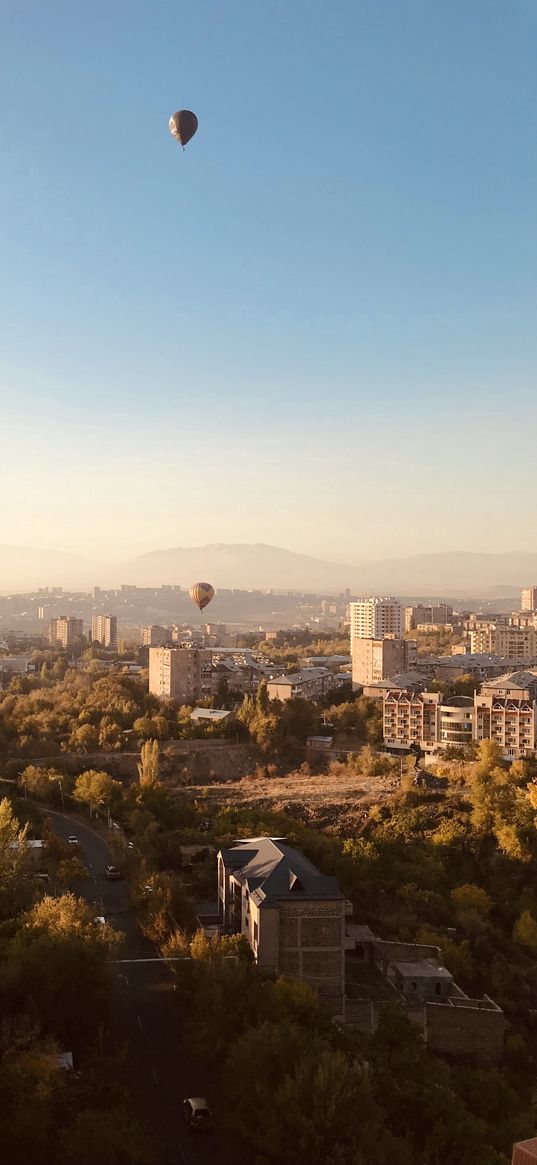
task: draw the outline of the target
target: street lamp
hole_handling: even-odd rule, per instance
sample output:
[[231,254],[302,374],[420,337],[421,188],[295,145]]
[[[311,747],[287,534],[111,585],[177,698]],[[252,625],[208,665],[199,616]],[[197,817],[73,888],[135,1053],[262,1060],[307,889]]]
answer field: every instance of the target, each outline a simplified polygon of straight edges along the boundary
[[65,813],[65,808],[64,795],[63,790],[62,777],[58,776],[52,778],[57,781],[58,781],[60,789],[62,809],[62,812]]

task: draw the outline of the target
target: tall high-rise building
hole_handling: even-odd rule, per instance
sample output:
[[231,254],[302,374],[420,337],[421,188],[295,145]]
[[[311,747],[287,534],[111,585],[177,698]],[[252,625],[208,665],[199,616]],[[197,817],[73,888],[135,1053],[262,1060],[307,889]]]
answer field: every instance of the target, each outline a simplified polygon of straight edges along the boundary
[[352,665],[352,682],[354,687],[378,683],[382,680],[394,677],[410,669],[416,660],[416,642],[393,637],[381,638],[368,638],[356,637],[351,641]]
[[349,604],[351,648],[353,639],[357,638],[368,639],[381,639],[389,635],[398,638],[402,637],[404,628],[404,609],[399,601],[391,596],[375,596],[361,598]]
[[211,693],[212,650],[184,645],[174,645],[170,647],[149,647],[149,692],[162,698],[173,699],[182,704],[192,704],[203,695]]
[[521,594],[521,610],[537,610],[537,586],[530,586],[522,589]]
[[83,637],[83,621],[80,619],[64,615],[51,619],[49,627],[49,642],[52,644],[60,643],[65,648],[71,646]]
[[117,617],[106,614],[92,614],[92,621],[91,636],[92,642],[98,642],[102,647],[117,650],[118,643],[117,636]]

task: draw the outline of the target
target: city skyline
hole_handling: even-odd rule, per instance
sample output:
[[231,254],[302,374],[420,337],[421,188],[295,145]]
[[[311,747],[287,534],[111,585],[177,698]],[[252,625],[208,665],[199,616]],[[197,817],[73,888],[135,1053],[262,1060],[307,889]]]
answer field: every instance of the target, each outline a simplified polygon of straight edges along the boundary
[[[0,489],[11,501],[0,522],[0,542],[120,559],[167,546],[259,541],[347,563],[450,549],[496,551],[530,547],[537,527],[520,498],[530,494],[535,404],[535,191],[537,167],[532,115],[537,91],[534,63],[537,11],[530,2],[429,5],[413,0],[400,8],[343,0],[330,21],[323,3],[275,0],[269,7],[136,1],[126,8],[55,1],[10,6],[4,17],[2,212],[3,287],[0,291],[0,387],[4,439]],[[197,110],[199,131],[183,155],[167,132],[168,116],[182,104]]]

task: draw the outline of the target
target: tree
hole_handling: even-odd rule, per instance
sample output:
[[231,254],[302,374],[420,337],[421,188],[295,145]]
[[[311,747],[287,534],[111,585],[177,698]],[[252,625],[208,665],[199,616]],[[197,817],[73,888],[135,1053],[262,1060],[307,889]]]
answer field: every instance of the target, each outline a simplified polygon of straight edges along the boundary
[[14,815],[9,800],[5,797],[0,803],[0,920],[16,916],[33,899],[35,892],[35,885],[33,879],[33,863],[27,844],[28,827],[21,828],[18,820]]
[[108,806],[122,794],[122,787],[120,782],[113,780],[106,772],[89,769],[80,774],[76,780],[73,792],[74,798],[80,802],[88,805],[90,809],[90,815],[96,811],[99,805],[103,803]]
[[59,884],[63,887],[72,890],[75,883],[88,878],[89,874],[87,869],[78,857],[69,857],[60,862],[55,872],[55,876]]
[[72,894],[65,894],[59,898],[45,897],[23,915],[7,951],[4,967],[3,982],[8,1010],[19,1010],[30,1001],[44,1031],[58,1039],[64,1047],[79,1047],[94,1034],[97,1027],[104,1017],[110,997],[110,958],[116,956],[121,936],[111,926],[95,922],[95,908],[83,902]]
[[74,728],[69,741],[71,748],[86,751],[97,748],[98,744],[98,734],[96,728],[92,725],[88,723],[83,723],[78,727]]
[[532,955],[537,956],[537,922],[529,911],[525,910],[520,915],[515,924],[513,932],[513,937],[516,942],[531,951]]
[[159,751],[159,741],[155,739],[153,740],[147,740],[142,744],[140,754],[140,762],[138,765],[139,780],[140,786],[145,788],[157,785],[159,782],[159,770],[160,766]]
[[475,884],[465,884],[452,890],[451,899],[457,915],[464,929],[468,931],[476,931],[483,930],[487,922],[493,904],[492,900],[485,890]]

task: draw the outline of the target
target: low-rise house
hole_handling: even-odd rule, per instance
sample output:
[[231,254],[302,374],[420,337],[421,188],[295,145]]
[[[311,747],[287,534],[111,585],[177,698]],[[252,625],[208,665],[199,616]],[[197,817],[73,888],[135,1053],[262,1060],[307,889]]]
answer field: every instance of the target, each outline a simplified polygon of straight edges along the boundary
[[278,838],[258,837],[242,841],[218,854],[218,888],[221,926],[227,933],[244,933],[258,965],[267,971],[306,980],[338,1014],[342,1011],[345,986],[345,917],[349,907],[334,877],[321,874],[302,854]]

